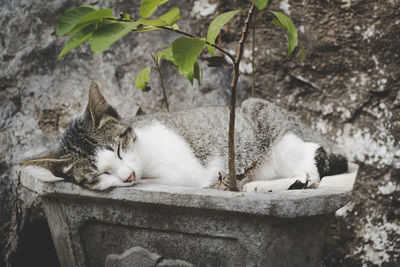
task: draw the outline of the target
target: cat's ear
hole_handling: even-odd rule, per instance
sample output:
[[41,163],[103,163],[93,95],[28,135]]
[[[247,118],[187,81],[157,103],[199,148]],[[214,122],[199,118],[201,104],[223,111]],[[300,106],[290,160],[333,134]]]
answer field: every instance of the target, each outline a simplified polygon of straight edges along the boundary
[[34,166],[46,169],[54,175],[52,176],[47,175],[42,177],[37,177],[46,182],[52,182],[62,180],[64,179],[60,177],[66,176],[69,171],[73,166],[73,162],[71,158],[67,157],[60,157],[60,153],[58,151],[54,151],[45,154],[36,158],[25,161],[19,164],[24,167],[29,166]]
[[117,111],[110,105],[106,101],[103,95],[100,93],[98,85],[94,82],[92,82],[89,88],[89,99],[87,107],[85,112],[85,116],[91,121],[93,126],[97,128],[101,128],[101,125],[107,120],[111,118],[120,120],[120,118]]

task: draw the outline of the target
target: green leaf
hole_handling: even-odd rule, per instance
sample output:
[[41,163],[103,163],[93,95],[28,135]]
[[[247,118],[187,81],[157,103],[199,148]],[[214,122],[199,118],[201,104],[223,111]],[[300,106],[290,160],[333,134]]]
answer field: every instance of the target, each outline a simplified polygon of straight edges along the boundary
[[[207,35],[207,41],[212,44],[215,44],[215,40],[224,25],[230,20],[231,20],[234,15],[235,15],[242,10],[238,10],[234,11],[231,11],[223,13],[217,16],[210,24]],[[214,48],[210,46],[207,46],[208,51],[213,57],[214,55]]]
[[84,23],[90,21],[97,20],[103,18],[108,18],[112,17],[112,10],[110,9],[102,9],[100,10],[96,10],[89,13],[84,16],[79,22],[80,23]]
[[147,82],[148,82],[150,78],[149,75],[151,69],[149,67],[142,69],[137,76],[135,80],[135,86],[143,91],[149,91],[150,89],[150,88]]
[[78,7],[69,9],[67,10],[58,18],[57,23],[57,29],[56,31],[59,36],[65,35],[67,33],[87,14],[95,10],[97,10],[93,7],[88,5],[83,5]]
[[150,19],[142,18],[138,20],[139,23],[145,25],[160,27],[161,26],[170,26],[175,24],[180,18],[180,11],[178,8],[174,7],[169,10],[169,11],[158,18],[152,19]]
[[161,63],[161,59],[163,59],[169,61],[175,65],[177,65],[174,61],[173,53],[172,48],[170,45],[168,48],[164,49],[155,55],[155,59],[158,65],[162,64]]
[[96,28],[96,24],[92,24],[90,25],[85,27],[78,31],[69,38],[63,49],[60,53],[57,59],[58,60],[63,56],[73,49],[78,46],[89,38],[94,32]]
[[190,72],[186,74],[186,78],[191,82],[192,86],[193,84],[194,79],[197,79],[199,82],[200,84],[200,67],[197,61],[196,61],[194,65],[192,70]]
[[172,47],[174,61],[178,67],[180,74],[187,74],[192,70],[197,58],[200,54],[205,44],[205,38],[190,38],[182,37],[177,39],[173,42]]
[[108,48],[114,43],[133,30],[136,29],[139,23],[137,22],[113,22],[115,23],[102,24],[89,39],[91,48],[95,55],[99,54]]
[[140,9],[140,15],[145,18],[146,18],[154,13],[154,12],[157,8],[159,6],[167,2],[169,0],[143,0]]
[[287,33],[288,47],[288,53],[286,57],[286,58],[290,56],[290,55],[294,50],[297,44],[298,34],[297,36],[297,31],[294,24],[290,18],[284,14],[280,12],[276,11],[270,11],[275,17],[273,18],[272,23],[284,29],[286,29]]
[[267,7],[268,1],[269,0],[254,0],[254,2],[256,6],[259,9],[257,10],[261,10],[265,9],[266,5]]
[[[155,55],[154,58],[158,65],[162,64],[161,63],[161,60],[167,60],[176,66],[178,65],[174,62],[173,51],[172,46],[168,46],[168,47],[162,50]],[[186,77],[191,83],[193,86],[193,80],[196,79],[200,82],[200,73],[201,75],[200,67],[197,61],[196,61],[191,71],[190,71],[185,75]]]
[[101,20],[101,19],[108,18],[113,18],[112,15],[112,10],[110,9],[102,9],[100,10],[96,10],[91,12],[87,14],[82,18],[78,22],[67,34],[70,34],[77,31],[86,26]]

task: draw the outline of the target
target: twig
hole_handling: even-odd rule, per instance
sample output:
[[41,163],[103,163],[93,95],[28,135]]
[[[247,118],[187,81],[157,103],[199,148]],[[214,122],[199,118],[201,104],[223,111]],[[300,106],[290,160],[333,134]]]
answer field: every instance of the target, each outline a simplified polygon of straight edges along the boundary
[[228,142],[228,158],[229,180],[229,191],[237,191],[236,179],[235,148],[234,136],[235,122],[236,95],[239,73],[239,67],[244,48],[245,41],[247,37],[249,29],[249,25],[254,9],[254,1],[252,4],[248,12],[242,32],[239,42],[238,52],[236,57],[234,61],[234,74],[231,85],[231,95],[229,111],[230,111],[229,121]]
[[[196,36],[178,29],[174,29],[166,26],[161,26],[157,27],[155,26],[153,27],[167,30],[175,32],[179,34],[187,36],[193,38],[200,38]],[[234,62],[235,60],[234,56],[224,49],[218,46],[207,41],[206,40],[206,44],[213,47],[218,50],[222,52],[223,54],[227,56]],[[106,18],[104,19],[109,20],[123,22],[136,22],[132,19],[128,20],[122,19],[110,18]],[[134,29],[133,32],[135,31]]]
[[[220,51],[227,56],[234,62],[235,60],[234,56],[224,49],[218,46],[207,41],[206,40],[206,44],[211,46],[215,48]],[[180,30],[176,29],[169,28],[169,27],[162,26],[158,28],[169,30],[172,31],[173,31],[179,34],[180,34],[193,38],[198,38],[198,37]]]
[[156,68],[159,74],[160,78],[160,80],[162,88],[164,99],[166,106],[167,111],[169,112],[170,110],[169,111],[169,106],[167,98],[165,86],[163,77],[161,71],[161,69],[158,63],[153,55],[152,54],[152,58],[156,66]]
[[252,61],[251,59],[252,69],[251,77],[252,83],[251,96],[254,97],[255,91],[255,38],[256,20],[256,16],[257,14],[255,12],[252,27]]

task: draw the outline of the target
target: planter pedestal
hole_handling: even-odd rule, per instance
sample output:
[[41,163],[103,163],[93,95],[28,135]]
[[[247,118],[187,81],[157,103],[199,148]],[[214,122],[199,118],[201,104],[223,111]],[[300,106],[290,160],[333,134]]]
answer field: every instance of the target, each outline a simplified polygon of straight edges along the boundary
[[[41,197],[59,260],[62,266],[104,266],[106,262],[116,262],[123,256],[114,254],[130,254],[129,250],[148,255],[158,255],[157,259],[149,265],[162,266],[163,262],[181,262],[198,266],[318,266],[329,222],[335,211],[345,205],[350,199],[351,192],[357,169],[352,164],[351,173],[324,178],[319,189],[285,191],[266,193],[248,193],[228,192],[209,189],[196,189],[181,187],[174,187],[143,183],[127,188],[116,188],[106,192],[94,192],[66,182],[46,183],[33,173],[22,170],[21,181],[24,186],[38,193]],[[138,253],[132,256],[144,260]]]

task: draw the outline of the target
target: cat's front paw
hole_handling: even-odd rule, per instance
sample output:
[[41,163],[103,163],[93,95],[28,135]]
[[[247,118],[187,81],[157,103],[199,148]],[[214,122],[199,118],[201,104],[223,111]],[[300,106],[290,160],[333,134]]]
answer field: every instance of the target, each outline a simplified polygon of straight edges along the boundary
[[135,184],[135,181],[124,182],[112,175],[106,174],[102,174],[98,176],[97,180],[98,182],[91,187],[92,190],[101,191],[102,191],[115,187],[124,187],[131,186]]

